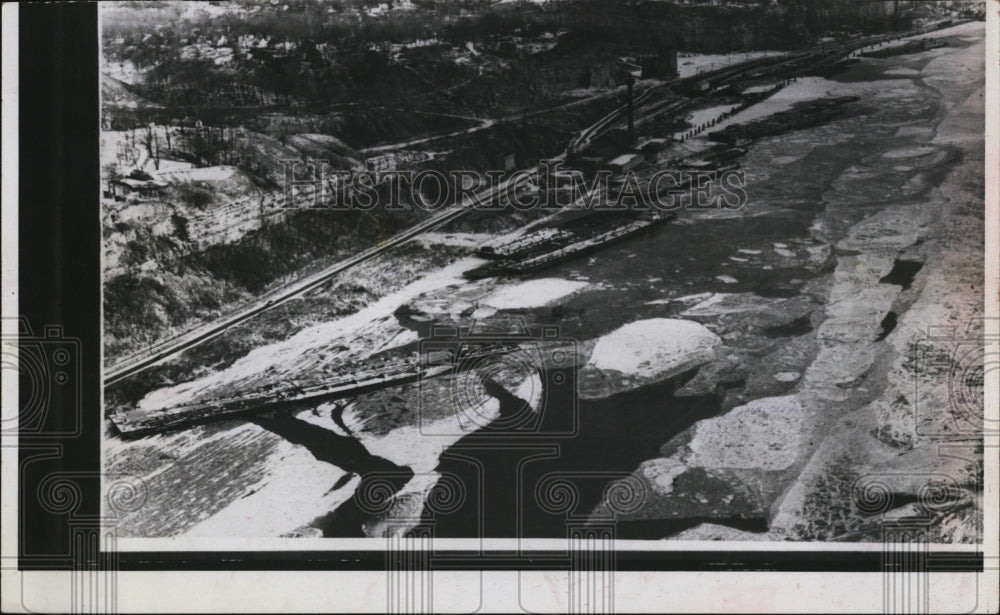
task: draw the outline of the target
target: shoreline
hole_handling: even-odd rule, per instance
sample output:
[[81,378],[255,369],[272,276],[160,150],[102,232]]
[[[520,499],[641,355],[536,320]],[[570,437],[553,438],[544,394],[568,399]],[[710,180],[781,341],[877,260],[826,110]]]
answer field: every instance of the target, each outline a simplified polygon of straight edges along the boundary
[[[688,494],[672,490],[673,484],[684,484],[683,467],[709,472],[719,479],[709,497],[723,501],[733,489],[742,489],[756,481],[746,505],[770,508],[768,533],[763,534],[736,529],[723,531],[711,525],[689,527],[671,538],[684,539],[711,537],[720,532],[736,539],[802,539],[815,529],[797,527],[810,495],[810,481],[827,479],[839,451],[830,443],[831,436],[809,442],[809,435],[818,437],[833,428],[851,443],[849,421],[860,419],[847,417],[866,411],[893,413],[891,395],[899,391],[906,347],[913,338],[918,313],[926,315],[948,295],[949,280],[938,273],[943,268],[967,269],[979,246],[967,246],[968,250],[960,259],[939,244],[946,238],[930,230],[938,220],[952,221],[951,237],[967,237],[970,228],[951,219],[960,197],[972,194],[955,185],[977,175],[971,165],[977,161],[968,151],[962,159],[950,165],[942,185],[922,196],[923,204],[917,207],[902,193],[892,204],[873,207],[866,204],[824,199],[824,211],[802,227],[806,235],[793,245],[784,239],[765,253],[756,245],[721,252],[724,262],[691,264],[687,274],[695,288],[686,287],[684,277],[663,297],[640,301],[631,321],[657,316],[685,318],[684,313],[701,315],[686,316],[717,330],[746,365],[738,366],[757,389],[755,394],[730,397],[720,415],[697,422],[678,437],[662,444],[660,451],[666,461],[644,462],[634,475],[643,480],[652,479],[650,486],[666,499],[655,504],[658,510]],[[559,321],[583,339],[598,339],[614,329],[622,317],[610,315],[610,306],[600,306],[614,296],[649,296],[640,274],[623,281],[603,273],[612,265],[594,266],[638,256],[637,265],[657,253],[655,238],[603,251],[585,263],[568,264],[551,273],[557,279],[585,282],[586,286],[554,304],[569,315]],[[953,100],[930,133],[904,133],[911,145],[889,146],[885,151],[873,149],[862,161],[908,167],[913,159],[927,167],[926,173],[937,172],[946,158],[935,163],[934,152],[920,154],[917,148],[931,144],[947,146],[934,140],[920,141],[940,131],[943,122],[959,122],[957,113],[965,107]],[[824,190],[851,196],[869,194],[863,189],[855,193],[853,182],[878,181],[866,179],[864,170],[852,171],[846,143],[820,148],[810,145],[805,157],[832,156],[834,166],[830,173],[835,181]],[[499,281],[471,284],[444,276],[436,286],[414,282],[416,287],[387,301],[409,301],[428,293],[457,305],[451,286],[457,284],[484,296],[527,283],[522,280],[512,284]],[[736,427],[731,435],[741,437],[747,427],[774,425],[778,433],[786,433],[794,442],[777,443],[789,449],[776,456],[767,439],[760,440],[761,450],[731,451],[727,422]],[[784,294],[752,304],[753,282],[745,277],[751,266],[779,268],[778,284],[788,284]],[[756,210],[753,203],[733,224],[744,223],[754,217],[782,220],[782,210],[791,214],[789,228],[795,230],[806,211],[792,201],[770,203],[765,197]],[[198,429],[198,435],[170,434],[154,437],[152,450],[178,447],[210,445],[213,437],[225,437],[228,423]],[[747,156],[751,173],[756,171],[755,155],[761,159],[778,145],[785,148],[785,156],[810,134],[829,135],[835,128],[822,125],[814,130],[763,140]],[[731,358],[719,355],[704,368],[705,375],[687,384],[695,389],[722,385],[723,394],[735,386],[719,379]],[[658,241],[675,237],[671,233],[691,233],[690,243],[712,235],[707,225],[719,224],[723,220],[705,216],[673,226]],[[911,277],[912,289],[880,281],[892,275],[898,260],[913,260],[922,256],[922,269]],[[256,426],[243,426],[240,430],[254,433],[252,441],[262,448],[257,463],[267,463],[282,440]],[[720,509],[715,502],[690,501],[683,507],[674,508],[695,516],[691,507],[725,523],[734,509],[727,503]],[[753,345],[769,349],[767,358],[786,353],[788,365],[772,373],[751,364],[762,359],[754,354]],[[361,327],[370,334],[380,330],[379,339],[395,340],[402,330],[383,309],[375,329]],[[806,334],[780,337],[772,342],[757,329],[807,326]],[[368,446],[380,438],[365,433],[367,421],[346,421],[359,441]],[[349,414],[355,418],[370,414],[374,397],[352,402]],[[273,363],[284,355],[277,351],[291,343],[287,341],[258,348],[257,356],[269,355]],[[869,339],[879,335],[879,320],[893,311],[897,319],[881,340]],[[551,318],[552,305],[526,307],[531,318]],[[308,410],[296,414],[300,420],[319,421],[326,430],[339,430],[322,416],[327,409],[319,409],[319,419],[308,418]],[[816,221],[830,217],[834,224],[827,232],[837,241],[816,234]],[[781,181],[794,181],[780,178],[783,166],[779,162],[764,169],[763,184],[771,174]],[[936,210],[939,195],[954,190],[949,211]],[[234,381],[224,371],[209,375],[206,381],[214,380],[230,387]],[[319,460],[299,459],[303,471],[328,466]],[[401,427],[420,429],[421,418],[403,417]],[[147,446],[140,443],[113,447],[116,455],[130,455],[121,449],[141,449]],[[768,410],[766,401],[778,399],[778,407],[785,410],[781,417]],[[425,442],[421,455],[448,442]],[[339,343],[336,335],[324,334],[326,340],[316,347]],[[783,280],[779,278],[811,274],[810,280]],[[423,476],[423,495],[429,494],[431,480]],[[316,324],[318,330],[342,329],[343,324],[331,327]],[[966,122],[982,116],[967,110]],[[899,493],[907,493],[920,487],[915,482]],[[357,488],[353,478],[339,488]],[[743,462],[745,471],[730,472],[729,467],[736,467]],[[468,247],[460,242],[451,248],[460,251]],[[887,422],[894,432],[900,419]],[[695,303],[686,298],[707,293]],[[872,382],[886,380],[877,391]],[[882,158],[880,154],[891,153],[899,158]],[[142,533],[142,522],[132,530]],[[858,302],[859,292],[869,299]],[[207,436],[208,440],[199,444],[195,440]],[[775,457],[789,461],[775,464]],[[848,509],[848,523],[855,522]],[[918,181],[912,190],[921,191]],[[652,265],[641,265],[647,269],[654,271]],[[938,303],[929,298],[932,291]],[[715,443],[706,447],[701,441]],[[197,456],[209,454],[208,448]],[[975,92],[962,101],[973,99]],[[918,447],[921,454],[930,452]],[[948,90],[937,90],[947,96]],[[890,439],[891,433],[880,437]],[[327,468],[319,474],[328,475]]]

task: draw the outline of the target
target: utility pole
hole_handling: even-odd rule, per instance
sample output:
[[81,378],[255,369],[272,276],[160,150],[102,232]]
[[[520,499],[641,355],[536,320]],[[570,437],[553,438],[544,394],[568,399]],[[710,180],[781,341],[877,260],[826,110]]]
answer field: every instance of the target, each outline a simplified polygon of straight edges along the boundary
[[627,102],[626,107],[627,113],[628,131],[630,138],[634,140],[634,85],[636,76],[641,76],[642,72],[642,68],[631,58],[620,58],[618,62],[618,76],[619,84],[623,78],[627,86]]
[[627,79],[627,83],[628,101],[627,105],[628,125],[628,132],[631,139],[634,140],[634,120],[633,115],[634,95],[634,84],[635,80],[634,76],[630,73]]

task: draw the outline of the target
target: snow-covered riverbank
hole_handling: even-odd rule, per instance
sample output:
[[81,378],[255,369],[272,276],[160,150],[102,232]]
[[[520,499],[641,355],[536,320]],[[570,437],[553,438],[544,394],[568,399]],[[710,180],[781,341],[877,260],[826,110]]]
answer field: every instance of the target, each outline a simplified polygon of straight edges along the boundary
[[[977,517],[975,475],[982,452],[959,462],[941,459],[926,432],[946,429],[949,389],[947,375],[920,375],[929,399],[913,399],[912,351],[929,325],[964,325],[981,305],[982,42],[965,41],[940,53],[863,61],[843,76],[797,82],[749,113],[767,115],[807,96],[856,95],[862,99],[846,116],[827,124],[756,142],[741,162],[748,179],[749,202],[743,210],[699,213],[642,238],[610,247],[527,280],[465,281],[460,272],[481,261],[467,257],[483,236],[442,231],[420,239],[425,249],[451,248],[459,253],[450,263],[374,295],[355,313],[314,323],[284,341],[265,344],[232,363],[152,392],[141,402],[149,407],[321,373],[321,369],[389,350],[418,351],[420,325],[484,323],[494,334],[512,321],[555,327],[561,352],[575,347],[579,368],[576,395],[598,427],[571,470],[596,471],[618,462],[647,488],[648,499],[618,520],[643,522],[644,538],[668,538],[676,526],[648,522],[710,520],[677,536],[685,538],[832,540],[870,538],[871,524],[850,500],[832,501],[831,493],[850,493],[854,483],[889,467],[892,493],[912,500],[936,473],[953,477],[958,491],[937,521],[941,540],[972,541]],[[331,529],[327,513],[356,502],[360,468],[372,465],[408,469],[385,511],[364,517],[364,531],[376,536],[393,530],[385,515],[417,515],[442,475],[442,452],[501,417],[503,404],[523,402],[535,413],[557,388],[542,378],[550,366],[526,352],[476,371],[307,408],[292,417],[302,443],[321,441],[341,458],[285,440],[289,425],[229,421],[131,442],[108,441],[108,469],[135,474],[153,486],[147,509],[119,525],[125,535],[228,534],[315,535]],[[662,439],[626,452],[599,446]],[[689,403],[699,407],[692,417],[669,423]],[[719,529],[744,522],[767,530]],[[330,291],[306,307],[337,299]]]

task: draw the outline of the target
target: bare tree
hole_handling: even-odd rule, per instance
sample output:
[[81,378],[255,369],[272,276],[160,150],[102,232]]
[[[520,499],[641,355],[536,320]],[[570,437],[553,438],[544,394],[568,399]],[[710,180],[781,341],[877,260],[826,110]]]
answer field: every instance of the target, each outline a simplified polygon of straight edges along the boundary
[[160,161],[158,137],[155,132],[153,123],[152,123],[147,126],[147,130],[143,139],[149,158],[153,160],[155,169],[159,171]]
[[121,179],[121,175],[118,164],[114,162],[111,162],[103,166],[104,175],[108,186],[108,191],[113,199],[117,198],[116,191],[116,182]]

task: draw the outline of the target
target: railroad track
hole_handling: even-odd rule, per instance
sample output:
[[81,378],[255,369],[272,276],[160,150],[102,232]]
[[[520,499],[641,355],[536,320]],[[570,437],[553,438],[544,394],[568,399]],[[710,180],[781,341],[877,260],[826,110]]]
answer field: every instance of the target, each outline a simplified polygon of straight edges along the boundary
[[[475,202],[494,198],[503,190],[507,190],[525,181],[539,170],[537,165],[492,188],[470,197],[457,207],[426,220],[394,236],[382,244],[363,251],[359,254],[282,289],[272,296],[263,298],[255,303],[219,320],[161,343],[155,347],[127,357],[105,370],[104,386],[112,384],[160,363],[182,352],[221,335],[230,328],[247,321],[269,309],[285,303],[321,286],[339,273],[368,261],[420,235],[450,222],[467,213]],[[685,101],[665,101],[656,99],[656,94],[668,91],[674,86],[706,80],[710,88],[715,89],[748,78],[747,70],[765,68],[752,78],[762,78],[804,63],[802,70],[820,61],[834,57],[846,58],[863,48],[956,25],[962,22],[926,26],[903,34],[873,36],[846,42],[821,44],[810,50],[780,58],[760,58],[683,79],[677,79],[649,86],[636,96],[633,107],[637,114],[647,115],[651,110],[658,113],[683,110]],[[622,121],[629,105],[621,105],[582,131],[569,143],[566,153],[571,154],[581,152],[597,137]]]
[[[668,90],[676,86],[689,86],[705,80],[710,91],[750,78],[766,78],[784,71],[789,71],[785,77],[808,73],[810,67],[820,63],[850,58],[853,53],[863,48],[934,31],[963,23],[958,21],[929,25],[903,33],[879,35],[859,38],[851,41],[822,43],[805,52],[792,53],[786,56],[758,58],[681,79],[677,78],[648,88],[638,95],[633,102],[635,115],[649,115],[651,108],[658,113],[665,112],[666,108],[655,109],[663,101],[655,102],[651,107],[641,108],[659,91]],[[568,145],[568,153],[575,154],[581,152],[597,137],[622,122],[628,108],[627,104],[614,109],[594,124],[580,132]],[[670,106],[669,111],[681,111],[687,105],[682,102]],[[754,74],[754,69],[762,69]]]
[[457,207],[446,211],[413,226],[392,237],[380,245],[365,250],[346,261],[342,261],[318,273],[283,288],[271,297],[264,297],[255,303],[210,324],[173,338],[151,349],[133,355],[106,369],[103,382],[105,386],[118,382],[221,335],[234,326],[245,322],[270,309],[286,303],[321,286],[340,273],[377,257],[425,232],[435,229],[460,217],[472,209],[475,203],[488,199],[492,200],[502,193],[524,182],[539,169],[535,166],[465,200]]

